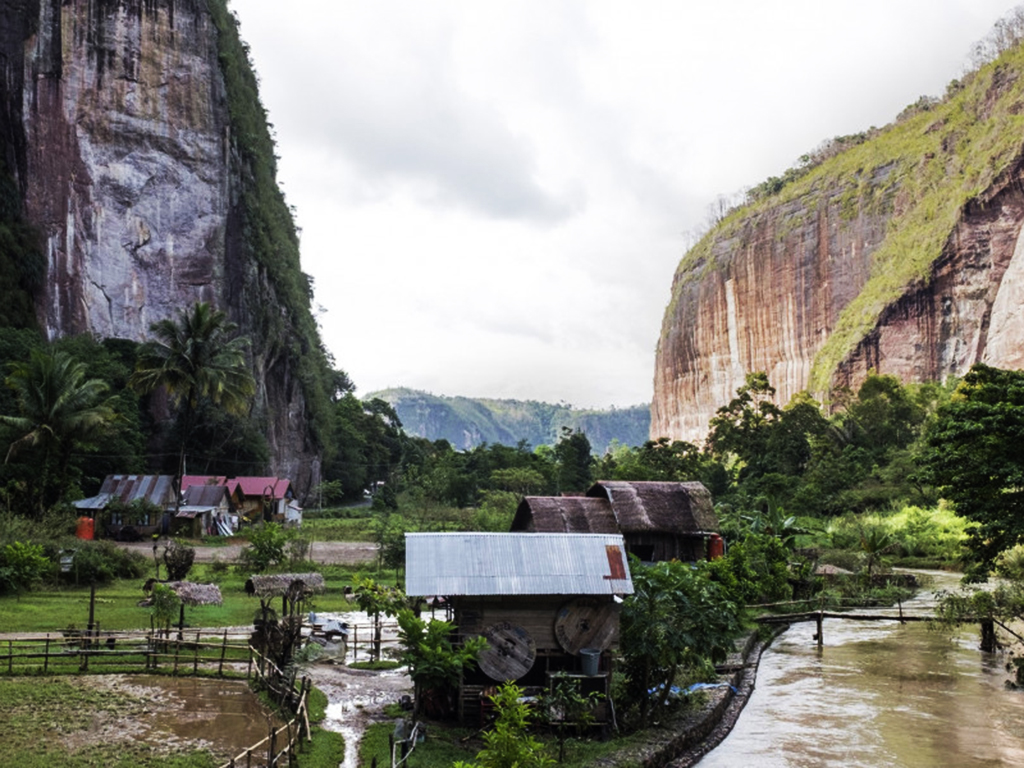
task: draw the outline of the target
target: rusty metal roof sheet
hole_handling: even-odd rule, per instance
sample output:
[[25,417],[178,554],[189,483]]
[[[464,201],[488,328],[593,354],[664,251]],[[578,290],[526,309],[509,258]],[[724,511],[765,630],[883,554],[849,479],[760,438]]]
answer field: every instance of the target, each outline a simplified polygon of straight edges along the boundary
[[99,494],[91,499],[84,500],[87,504],[75,504],[80,508],[102,508],[115,498],[126,504],[139,499],[145,499],[165,509],[173,507],[175,499],[174,477],[167,475],[107,475],[102,484]]
[[597,595],[632,594],[633,588],[621,534],[515,533],[407,533],[406,538],[406,593],[413,596],[494,595]]

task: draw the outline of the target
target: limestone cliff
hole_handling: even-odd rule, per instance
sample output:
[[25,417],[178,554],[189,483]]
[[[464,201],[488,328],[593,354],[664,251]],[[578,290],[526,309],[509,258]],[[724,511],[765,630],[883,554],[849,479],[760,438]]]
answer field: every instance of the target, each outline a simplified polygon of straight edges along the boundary
[[808,168],[793,181],[782,180],[724,220],[684,257],[676,273],[656,355],[651,435],[700,441],[715,410],[729,401],[747,372],[766,370],[782,404],[805,388],[826,402],[832,388],[857,385],[870,370],[894,374],[904,381],[939,380],[964,373],[975,361],[1012,369],[1024,366],[1024,241],[1024,51],[1017,47],[952,87],[942,102],[923,101],[908,110],[892,125],[845,142],[850,147]]
[[25,215],[45,237],[46,287],[36,299],[38,320],[50,337],[81,333],[143,341],[151,324],[201,299],[224,309],[252,341],[252,365],[259,387],[254,417],[265,426],[273,457],[271,470],[289,476],[301,490],[318,481],[318,442],[309,427],[312,406],[323,395],[311,390],[310,358],[323,359],[309,308],[309,285],[299,268],[297,238],[290,214],[274,180],[273,149],[251,68],[224,0],[0,0],[0,151],[22,194]]

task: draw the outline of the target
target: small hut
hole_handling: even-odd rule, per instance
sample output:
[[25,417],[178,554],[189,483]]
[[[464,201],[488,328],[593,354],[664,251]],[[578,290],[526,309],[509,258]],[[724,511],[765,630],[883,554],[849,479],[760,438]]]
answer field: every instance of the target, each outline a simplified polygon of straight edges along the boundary
[[171,590],[178,598],[181,604],[178,623],[179,639],[184,628],[184,616],[185,606],[214,605],[223,605],[223,599],[219,586],[215,584],[203,584],[186,581],[159,582],[155,579],[149,579],[142,589],[151,596],[138,604],[144,607],[152,605],[153,600],[152,591],[154,585],[161,584]]
[[[583,692],[609,693],[612,651],[617,646],[619,607],[622,597],[633,592],[621,534],[460,533],[406,533],[406,593],[414,597],[444,597],[460,642],[471,636],[484,636],[490,644],[477,661],[480,668],[465,672],[458,692],[457,713],[463,722],[479,722],[488,704],[488,692],[500,683],[511,679],[528,690],[540,691],[549,688],[555,679],[568,676],[579,681]],[[609,714],[603,707],[596,713],[599,719]]]
[[307,573],[260,575],[251,575],[244,585],[248,595],[259,597],[262,603],[269,603],[270,599],[280,596],[282,600],[282,616],[292,615],[300,611],[300,604],[314,594],[323,594],[326,590],[326,584],[322,574],[315,572]]
[[511,527],[512,531],[543,532],[622,533],[627,552],[646,562],[673,560],[696,561],[707,557],[707,540],[718,534],[719,528],[710,493],[700,482],[597,481],[583,497],[525,497],[518,507]]

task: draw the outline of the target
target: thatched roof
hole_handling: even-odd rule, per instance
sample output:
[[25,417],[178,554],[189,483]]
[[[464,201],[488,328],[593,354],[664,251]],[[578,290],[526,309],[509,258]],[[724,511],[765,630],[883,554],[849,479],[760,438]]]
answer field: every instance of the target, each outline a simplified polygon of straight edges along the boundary
[[219,586],[212,584],[202,584],[185,581],[169,582],[164,585],[174,591],[178,598],[185,604],[190,606],[203,605],[221,605],[223,601]]
[[527,496],[520,502],[511,526],[511,532],[578,533],[597,533],[612,534],[620,532],[612,507],[607,499],[576,496],[562,497]]
[[246,592],[251,596],[255,595],[262,598],[284,595],[295,581],[301,581],[305,591],[312,593],[323,593],[327,588],[322,574],[311,571],[311,573],[260,575],[252,575],[245,583]]
[[647,532],[661,532],[691,534],[716,532],[720,529],[713,507],[710,492],[699,482],[599,481],[587,491],[587,497],[608,499],[622,533]]

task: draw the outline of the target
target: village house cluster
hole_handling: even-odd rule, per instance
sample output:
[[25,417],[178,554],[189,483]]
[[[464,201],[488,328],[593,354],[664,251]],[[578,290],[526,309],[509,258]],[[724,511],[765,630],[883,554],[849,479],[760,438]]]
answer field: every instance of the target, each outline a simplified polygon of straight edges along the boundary
[[615,714],[608,704],[614,655],[618,642],[620,605],[633,591],[628,559],[629,553],[646,562],[672,560],[693,561],[721,555],[722,542],[709,491],[700,483],[599,481],[583,496],[527,497],[520,503],[509,533],[406,533],[406,594],[444,607],[460,638],[482,635],[490,643],[478,659],[478,668],[463,673],[455,705],[460,721],[482,725],[496,685],[512,679],[527,692],[549,690],[557,679],[575,680],[582,694],[599,693],[604,697],[594,713],[598,724],[608,724]]
[[73,503],[80,514],[79,538],[107,537],[125,541],[137,540],[156,534],[184,535],[198,538],[205,535],[233,535],[244,521],[273,521],[296,526],[301,524],[302,510],[295,499],[289,479],[273,477],[239,477],[187,475],[182,477],[180,491],[176,487],[175,477],[170,475],[107,475],[97,495]]

